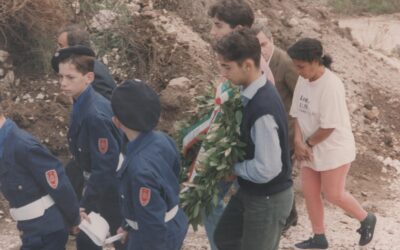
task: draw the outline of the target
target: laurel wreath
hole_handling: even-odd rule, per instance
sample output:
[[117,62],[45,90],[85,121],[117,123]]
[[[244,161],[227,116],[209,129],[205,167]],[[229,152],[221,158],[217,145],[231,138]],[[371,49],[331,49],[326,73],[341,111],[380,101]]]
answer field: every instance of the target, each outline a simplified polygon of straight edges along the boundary
[[[220,105],[221,111],[206,135],[199,135],[200,141],[192,146],[191,150],[182,157],[182,165],[183,171],[182,178],[185,178],[188,170],[198,154],[197,161],[196,175],[193,181],[187,185],[185,189],[180,195],[181,205],[188,217],[190,223],[196,231],[202,220],[203,213],[208,215],[214,209],[218,202],[219,184],[228,176],[232,175],[233,171],[233,167],[236,162],[243,160],[245,144],[240,139],[240,126],[242,118],[242,104],[238,88],[229,84],[229,91],[231,91],[231,96],[227,101]],[[198,115],[191,118],[192,122],[197,120],[204,115],[212,112],[215,105],[213,91],[209,90],[207,95],[197,98],[197,109]],[[182,126],[178,131],[178,141],[181,142],[184,135],[187,131],[189,122],[186,122],[186,126]]]

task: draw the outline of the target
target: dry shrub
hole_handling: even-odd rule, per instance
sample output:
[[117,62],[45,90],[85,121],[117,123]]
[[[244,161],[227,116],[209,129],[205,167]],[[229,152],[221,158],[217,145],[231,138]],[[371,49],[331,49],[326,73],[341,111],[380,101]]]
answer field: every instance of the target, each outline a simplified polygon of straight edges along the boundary
[[[167,77],[164,76],[167,72],[161,68],[160,58],[164,57],[162,54],[170,51],[170,49],[166,49],[157,42],[160,35],[152,23],[147,20],[138,20],[138,17],[133,17],[127,26],[122,20],[110,31],[114,40],[107,44],[113,44],[113,46],[120,48],[120,54],[129,67],[128,72],[128,78],[138,78],[149,81],[155,89],[159,90],[162,89]],[[168,37],[163,37],[166,44],[172,45],[173,43],[167,42]]]
[[217,0],[158,0],[154,0],[154,4],[155,8],[160,9],[164,9],[175,12],[183,19],[186,24],[192,27],[194,31],[200,34],[204,40],[209,41],[209,36],[208,38],[210,27],[210,19],[207,13],[209,8]]
[[118,29],[113,30],[113,34],[123,42],[123,46],[118,46],[121,50],[121,54],[126,57],[128,64],[134,67],[134,71],[130,70],[128,77],[133,78],[139,78],[147,80],[158,92],[165,88],[170,80],[177,77],[177,74],[181,74],[187,70],[187,66],[192,59],[188,51],[188,47],[182,44],[177,44],[176,35],[165,33],[160,27],[156,27],[150,19],[143,17],[135,17],[131,18],[130,25],[117,25]]
[[179,5],[179,0],[154,0],[154,7],[160,9],[167,9],[171,10],[172,9],[176,9]]
[[15,65],[24,66],[38,70],[47,70],[49,67],[49,59],[55,48],[55,35],[60,26],[64,24],[67,18],[67,11],[62,0],[0,0],[0,47],[7,49],[13,54]]
[[129,77],[131,78],[136,77],[134,78],[150,79],[150,65],[153,58],[153,47],[151,41],[152,35],[155,35],[154,26],[147,22],[140,23],[138,22],[132,22],[131,25],[123,25],[113,30],[114,35],[120,39],[121,45],[119,48],[121,49],[121,54],[128,64],[129,65],[133,66],[134,70],[133,73],[131,70]]

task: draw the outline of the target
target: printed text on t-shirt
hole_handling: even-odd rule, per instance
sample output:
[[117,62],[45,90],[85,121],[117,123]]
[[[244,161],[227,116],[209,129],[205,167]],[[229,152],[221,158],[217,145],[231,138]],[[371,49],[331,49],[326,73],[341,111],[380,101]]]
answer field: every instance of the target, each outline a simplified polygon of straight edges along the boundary
[[300,111],[304,113],[308,113],[310,112],[309,108],[310,104],[309,98],[302,95],[301,94],[299,105],[299,111]]

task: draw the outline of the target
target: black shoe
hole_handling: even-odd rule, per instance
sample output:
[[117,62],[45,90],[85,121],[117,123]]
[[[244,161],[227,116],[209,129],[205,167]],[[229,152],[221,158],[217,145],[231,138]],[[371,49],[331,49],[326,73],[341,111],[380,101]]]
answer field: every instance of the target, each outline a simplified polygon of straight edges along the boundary
[[295,249],[327,249],[328,247],[328,243],[326,238],[325,235],[315,235],[315,236],[304,241],[296,244],[294,246]]
[[360,235],[359,245],[362,246],[366,245],[372,240],[377,219],[375,215],[371,213],[368,213],[367,217],[361,222],[361,226],[357,231]]

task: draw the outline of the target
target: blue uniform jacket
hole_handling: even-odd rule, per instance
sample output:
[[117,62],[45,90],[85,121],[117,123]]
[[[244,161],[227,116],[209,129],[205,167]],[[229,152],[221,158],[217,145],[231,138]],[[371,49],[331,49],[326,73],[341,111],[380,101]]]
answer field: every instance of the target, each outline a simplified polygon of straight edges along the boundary
[[164,219],[166,213],[179,204],[179,173],[180,169],[179,160],[179,155],[175,145],[171,138],[164,134],[159,132],[150,132],[146,133],[142,133],[134,140],[128,143],[127,156],[118,173],[118,178],[121,180],[120,185],[120,197],[122,205],[122,211],[124,218],[131,220],[136,221],[138,226],[137,231],[130,228],[128,239],[128,250],[175,250],[180,248],[187,232],[188,226],[188,221],[182,209],[179,209],[176,215],[173,219],[166,223]]
[[95,91],[96,91],[106,98],[106,99],[110,100],[112,93],[113,90],[116,86],[115,82],[113,78],[110,74],[108,68],[103,64],[97,60],[95,60],[94,63],[94,70],[95,78],[91,84]]
[[[9,203],[11,208],[18,208],[26,205],[48,194],[51,196],[55,204],[46,210],[43,216],[31,220],[19,221],[17,224],[18,229],[22,231],[24,236],[37,235],[44,235],[72,226],[78,225],[80,220],[79,213],[79,202],[59,160],[55,157],[31,135],[20,129],[11,120],[7,120],[3,127],[0,130],[0,150],[1,154],[0,165],[0,187],[1,191]],[[51,173],[52,179],[49,179],[47,173]]]
[[[106,202],[108,198],[112,200],[113,196],[117,199],[117,189],[118,187],[116,175],[116,169],[118,164],[122,141],[122,132],[114,126],[111,119],[113,115],[110,102],[102,96],[96,92],[89,86],[77,99],[74,104],[70,127],[68,133],[68,138],[70,151],[80,167],[85,171],[90,173],[90,176],[86,182],[81,203],[81,207],[85,208],[88,213],[91,211],[99,212],[100,202]],[[118,204],[109,204],[109,206],[113,206],[118,210]]]

